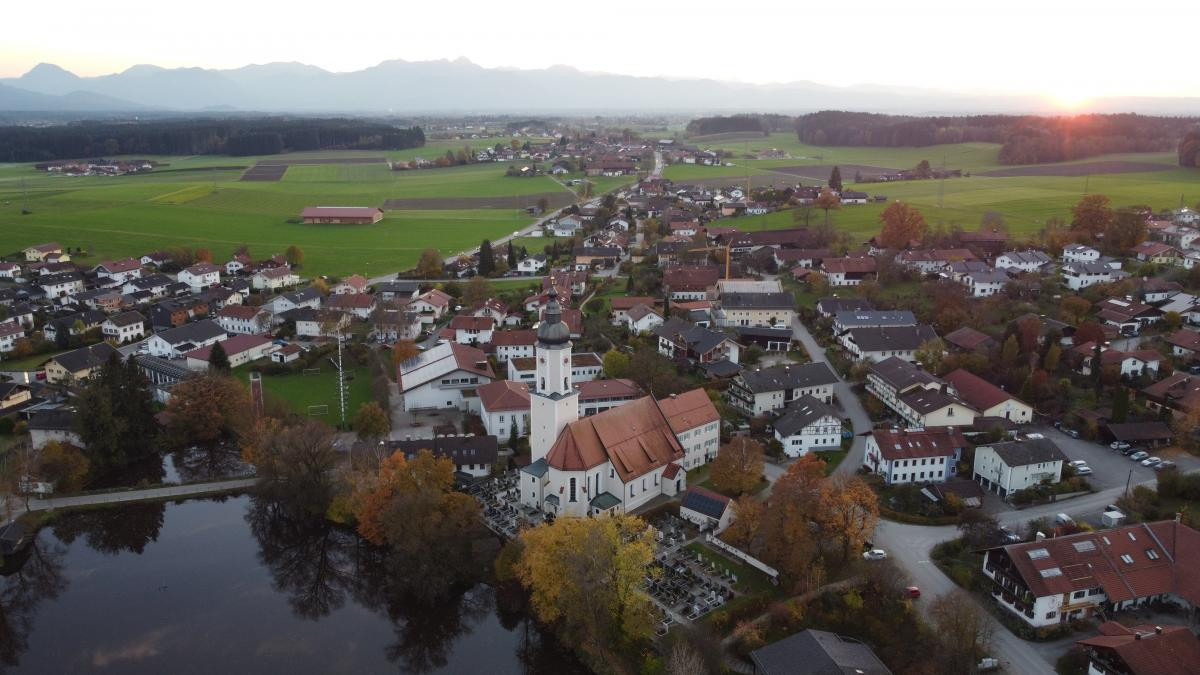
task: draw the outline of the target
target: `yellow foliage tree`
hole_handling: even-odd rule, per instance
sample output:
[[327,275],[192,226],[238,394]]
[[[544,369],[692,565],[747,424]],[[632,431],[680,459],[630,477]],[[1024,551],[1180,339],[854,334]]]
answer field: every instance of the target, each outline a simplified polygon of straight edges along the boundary
[[530,592],[532,606],[541,622],[559,626],[568,641],[576,643],[585,654],[600,662],[615,663],[621,661],[620,648],[632,642],[650,639],[653,629],[653,604],[640,586],[656,551],[653,531],[641,518],[625,515],[611,517],[585,518],[560,518],[553,523],[526,530],[521,536],[524,549],[516,569],[517,576]]

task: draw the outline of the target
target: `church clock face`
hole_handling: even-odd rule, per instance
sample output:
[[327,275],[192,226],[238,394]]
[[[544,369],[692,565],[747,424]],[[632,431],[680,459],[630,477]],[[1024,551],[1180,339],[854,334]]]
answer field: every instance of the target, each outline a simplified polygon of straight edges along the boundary
[[567,356],[566,358],[565,355],[562,361],[562,362],[564,365],[568,364],[569,360]]

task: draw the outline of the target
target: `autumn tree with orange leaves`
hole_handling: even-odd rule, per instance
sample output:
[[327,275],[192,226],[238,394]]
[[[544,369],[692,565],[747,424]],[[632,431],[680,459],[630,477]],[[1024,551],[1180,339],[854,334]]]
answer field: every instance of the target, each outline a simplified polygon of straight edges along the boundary
[[876,526],[879,514],[878,496],[862,478],[856,476],[847,479],[840,477],[822,483],[816,514],[818,523],[826,535],[841,544],[841,562],[849,561],[852,552],[860,549]]
[[904,202],[894,201],[886,207],[879,217],[883,227],[880,234],[880,243],[887,249],[907,249],[911,241],[918,241],[922,239],[926,230],[926,222],[920,211]]
[[387,548],[389,567],[404,571],[403,577],[414,582],[406,590],[419,600],[434,601],[458,583],[468,579],[485,562],[477,560],[473,552],[474,533],[480,529],[479,504],[468,495],[454,490],[454,464],[447,458],[435,458],[429,450],[422,450],[412,459],[407,459],[402,451],[383,460],[378,473],[359,476],[350,501],[359,534],[373,544]]
[[757,442],[748,438],[741,437],[733,439],[719,449],[716,459],[711,463],[710,474],[713,486],[719,491],[725,493],[744,494],[753,490],[762,479],[765,453],[762,446]]

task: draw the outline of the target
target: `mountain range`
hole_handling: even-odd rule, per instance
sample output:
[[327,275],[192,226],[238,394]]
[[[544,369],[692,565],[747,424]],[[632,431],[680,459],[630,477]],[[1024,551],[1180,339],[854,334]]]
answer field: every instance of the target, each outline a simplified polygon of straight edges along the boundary
[[[465,59],[412,62],[394,59],[358,71],[338,73],[296,62],[281,62],[230,69],[174,68],[140,64],[119,73],[83,78],[53,64],[40,64],[18,78],[0,78],[0,111],[163,112],[235,111],[315,113],[516,113],[539,112],[569,114],[640,112],[705,113],[743,111],[796,113],[835,109],[907,114],[1028,113],[1062,114],[1050,101],[1035,95],[992,95],[879,85],[831,86],[807,81],[762,85],[703,79],[681,79],[584,72],[566,65],[539,69],[484,68]],[[1149,114],[1190,115],[1200,114],[1200,98],[1121,97],[1095,100],[1088,105],[1088,112],[1139,112]]]

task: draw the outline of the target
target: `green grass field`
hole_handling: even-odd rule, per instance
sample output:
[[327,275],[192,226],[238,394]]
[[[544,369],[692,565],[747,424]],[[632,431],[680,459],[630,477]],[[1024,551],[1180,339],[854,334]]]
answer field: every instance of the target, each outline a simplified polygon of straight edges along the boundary
[[[300,415],[309,415],[310,406],[328,405],[328,414],[317,416],[319,420],[335,426],[341,421],[336,386],[336,371],[328,364],[320,365],[320,373],[311,375],[296,374],[277,376],[263,376],[262,380],[265,391],[287,402],[294,412]],[[348,375],[354,377],[348,382],[346,405],[347,425],[351,422],[359,407],[371,400],[370,372],[365,366],[346,371]],[[234,370],[234,375],[244,382],[248,382],[250,366],[243,366]]]
[[[317,165],[292,166],[279,182],[241,182],[241,169],[200,170],[208,167],[249,166],[259,158],[164,158],[168,166],[149,174],[120,177],[51,177],[25,166],[0,165],[0,253],[11,252],[32,244],[53,241],[87,250],[92,260],[140,254],[175,245],[209,248],[220,262],[242,243],[250,246],[253,255],[265,257],[297,244],[307,253],[302,274],[381,274],[411,268],[424,248],[434,247],[446,256],[477,245],[484,238],[496,239],[527,225],[533,220],[519,208],[535,203],[535,194],[565,190],[549,177],[518,179],[504,177],[504,164],[484,164],[433,170],[392,172],[383,164]],[[370,227],[290,224],[306,205],[382,205],[386,199],[424,199],[419,208],[388,211],[384,221]],[[378,156],[382,153],[320,153],[321,157]],[[25,187],[30,215],[22,215]],[[291,161],[303,155],[286,155]]]
[[[992,177],[976,175],[939,181],[934,180],[854,185],[852,175],[843,175],[847,185],[869,193],[916,204],[931,225],[958,226],[973,230],[987,211],[1001,212],[1014,235],[1039,231],[1051,217],[1070,221],[1070,209],[1086,191],[1108,195],[1116,206],[1145,204],[1157,209],[1178,207],[1181,198],[1190,205],[1200,201],[1200,170],[1169,168],[1177,162],[1171,153],[1132,153],[1101,156],[1064,164],[1082,164],[1106,161],[1126,161],[1164,164],[1164,171],[1066,176],[1032,176]],[[722,141],[698,146],[734,152],[733,167],[674,165],[667,168],[665,176],[678,181],[727,180],[729,184],[745,185],[748,175],[751,185],[790,184],[818,185],[822,182],[777,171],[779,167],[837,164],[859,164],[901,169],[913,167],[924,158],[934,165],[974,173],[1008,167],[998,164],[999,144],[968,143],[920,148],[822,148],[800,144],[794,134],[778,134],[746,141]],[[877,233],[884,202],[861,205],[847,205],[831,213],[832,222],[839,228],[864,237]],[[779,212],[724,221],[746,230],[792,227],[795,223],[794,214]],[[746,160],[743,154],[773,147],[791,153],[792,159]],[[818,223],[825,215],[816,209],[809,222]]]

